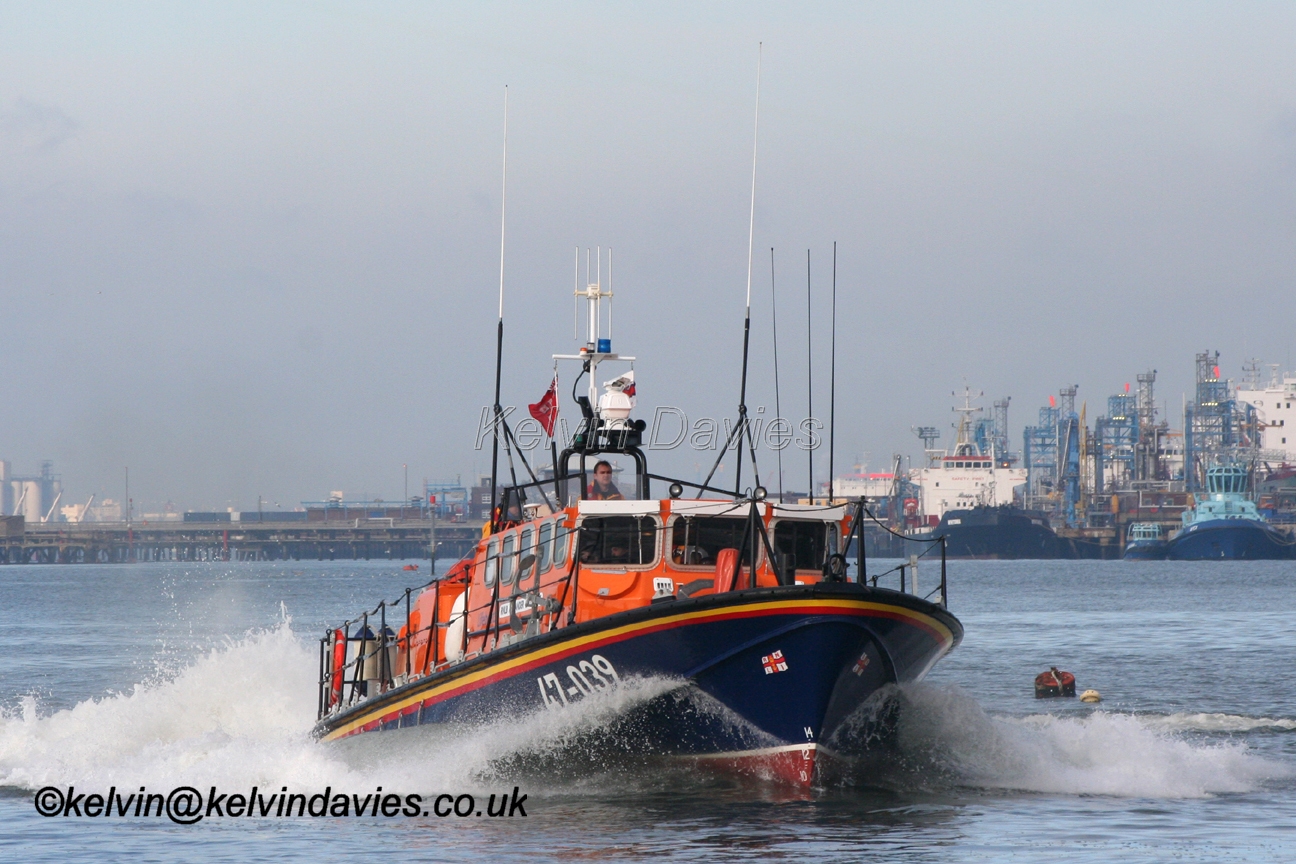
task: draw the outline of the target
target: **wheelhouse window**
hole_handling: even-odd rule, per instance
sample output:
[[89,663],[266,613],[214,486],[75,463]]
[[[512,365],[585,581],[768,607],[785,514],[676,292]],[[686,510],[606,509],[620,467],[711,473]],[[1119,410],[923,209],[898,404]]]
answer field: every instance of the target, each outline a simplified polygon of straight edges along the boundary
[[549,570],[550,564],[554,522],[545,522],[540,527],[538,536],[536,572],[541,575]]
[[835,537],[836,526],[814,521],[781,520],[775,525],[773,543],[773,547],[781,562],[788,560],[783,556],[790,556],[795,570],[820,570],[827,556],[829,537]]
[[524,566],[522,562],[529,556],[534,555],[534,530],[529,527],[522,530],[520,536],[519,569],[517,580],[519,589],[528,588],[527,581],[536,571],[536,566],[534,561],[528,566]]
[[503,538],[501,548],[500,565],[501,585],[512,585],[516,564],[515,554],[516,550],[517,535],[510,533]]
[[[725,548],[743,549],[748,529],[748,518],[688,516],[677,519],[672,528],[672,550],[671,557],[674,564],[688,566],[714,566],[719,552]],[[749,553],[744,552],[744,562],[748,559]]]
[[582,456],[578,451],[569,454],[558,483],[559,491],[558,497],[563,506],[572,506],[581,500],[638,500],[643,498],[647,485],[646,466],[621,454],[599,454]]
[[487,586],[493,585],[498,571],[498,565],[499,545],[498,540],[491,540],[487,548],[486,557],[484,565],[484,581]]
[[581,545],[580,556],[581,563],[598,564],[648,565],[655,561],[657,526],[656,520],[649,516],[610,516],[586,518],[581,526],[580,541]]
[[556,521],[554,525],[554,542],[552,558],[554,567],[560,567],[565,563],[572,532],[566,528],[562,521]]

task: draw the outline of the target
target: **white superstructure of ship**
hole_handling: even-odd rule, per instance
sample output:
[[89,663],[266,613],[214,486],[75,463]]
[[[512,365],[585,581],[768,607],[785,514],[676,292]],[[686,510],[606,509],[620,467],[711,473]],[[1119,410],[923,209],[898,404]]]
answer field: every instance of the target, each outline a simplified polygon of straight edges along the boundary
[[911,471],[910,479],[920,489],[919,508],[923,525],[937,525],[944,513],[951,510],[969,510],[979,506],[1000,506],[1013,504],[1015,490],[1027,482],[1027,470],[1011,467],[1014,460],[1005,452],[999,452],[993,438],[989,439],[989,452],[984,452],[974,436],[975,416],[983,409],[972,406],[973,394],[965,388],[963,405],[952,409],[961,416],[956,426],[956,440],[951,450],[927,449],[928,467]]
[[[866,465],[861,463],[853,466],[852,472],[839,475],[834,478],[831,492],[835,501],[849,501],[864,497],[870,500],[877,500],[891,497],[899,491],[896,485],[896,474],[892,472],[869,472]],[[819,494],[826,498],[829,493],[828,484],[824,482],[819,484]]]
[[1296,465],[1296,373],[1289,372],[1279,375],[1277,366],[1273,366],[1270,379],[1266,384],[1259,381],[1258,364],[1253,362],[1242,384],[1237,387],[1236,397],[1238,401],[1248,403],[1254,407],[1259,422],[1261,459],[1275,467],[1280,464]]

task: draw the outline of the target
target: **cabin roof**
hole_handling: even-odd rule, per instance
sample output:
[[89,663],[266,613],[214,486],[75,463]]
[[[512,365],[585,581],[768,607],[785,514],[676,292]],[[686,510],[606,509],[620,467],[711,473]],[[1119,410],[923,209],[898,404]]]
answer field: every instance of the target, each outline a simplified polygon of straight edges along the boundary
[[[693,499],[675,499],[670,502],[671,512],[678,515],[693,516],[705,516],[732,515],[738,517],[744,517],[749,514],[751,505],[748,501]],[[761,504],[758,511],[762,517],[767,514],[766,506]]]
[[[581,500],[578,505],[578,514],[590,516],[635,515],[652,515],[660,513],[663,503],[668,503],[670,514],[684,516],[724,516],[745,517],[750,512],[751,502],[738,500],[690,499],[674,499],[666,502],[659,500]],[[769,516],[771,506],[774,518],[799,519],[839,522],[846,516],[845,506],[828,506],[824,504],[782,504],[766,501],[757,505],[759,514],[763,517]]]
[[660,512],[660,502],[653,500],[580,500],[577,511],[582,515],[640,515],[655,514]]
[[836,522],[845,518],[846,510],[844,506],[829,506],[825,504],[807,504],[775,503],[774,508],[774,517],[779,518],[811,518]]

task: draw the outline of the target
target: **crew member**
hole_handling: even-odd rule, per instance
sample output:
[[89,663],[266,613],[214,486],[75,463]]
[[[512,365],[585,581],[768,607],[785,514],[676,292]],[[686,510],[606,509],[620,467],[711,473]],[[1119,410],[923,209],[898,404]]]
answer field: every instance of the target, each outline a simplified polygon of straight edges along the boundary
[[611,464],[605,460],[601,460],[594,465],[593,480],[587,490],[587,499],[594,500],[623,500],[624,496],[618,489],[612,479],[613,472]]

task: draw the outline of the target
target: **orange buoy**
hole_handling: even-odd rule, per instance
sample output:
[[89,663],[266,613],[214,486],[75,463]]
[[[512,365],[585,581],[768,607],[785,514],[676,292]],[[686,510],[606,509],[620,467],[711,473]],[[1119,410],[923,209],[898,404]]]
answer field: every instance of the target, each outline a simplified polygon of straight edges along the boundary
[[1060,670],[1055,666],[1048,671],[1038,674],[1035,679],[1035,698],[1075,697],[1075,679],[1072,673]]

